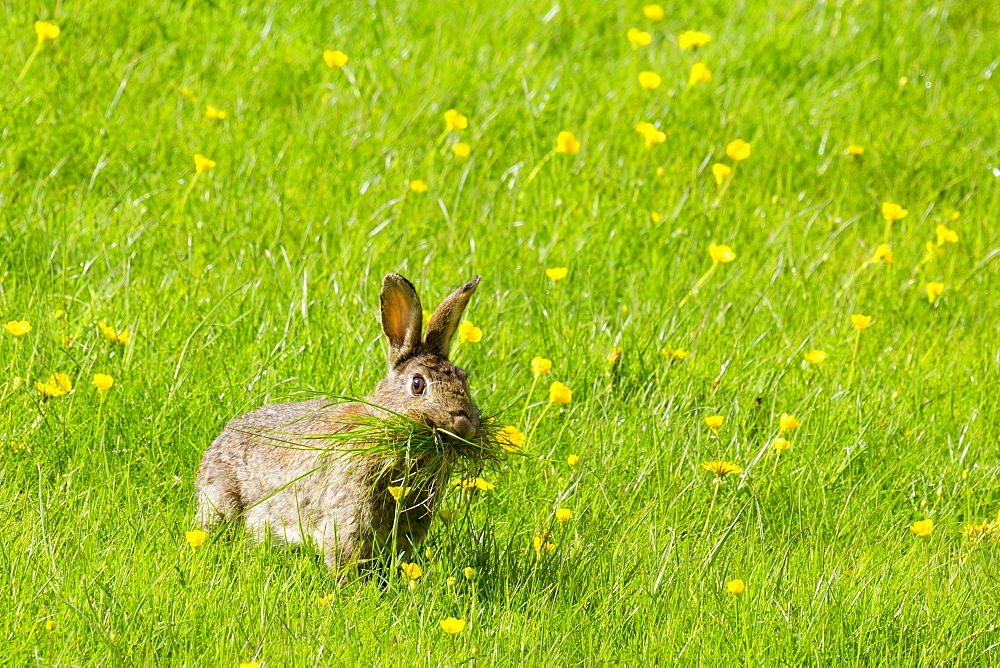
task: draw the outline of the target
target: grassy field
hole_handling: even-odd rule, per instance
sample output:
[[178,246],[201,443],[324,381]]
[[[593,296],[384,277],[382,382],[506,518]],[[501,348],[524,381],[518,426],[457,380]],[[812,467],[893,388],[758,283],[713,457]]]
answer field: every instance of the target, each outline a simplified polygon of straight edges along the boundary
[[[0,628],[9,665],[160,665],[667,664],[996,665],[1000,642],[1000,409],[1000,233],[993,221],[1000,206],[1000,4],[958,0],[669,3],[654,21],[639,2],[613,8],[602,2],[280,2],[0,0],[0,322],[30,322],[0,332]],[[456,349],[481,409],[533,436],[521,455],[482,475],[494,489],[452,495],[416,559],[424,574],[413,583],[396,568],[388,582],[339,580],[313,551],[256,543],[242,530],[190,547],[184,536],[194,525],[193,481],[201,454],[229,419],[265,403],[318,395],[366,395],[386,370],[377,306],[381,276],[395,270],[412,279],[429,305],[478,273],[484,279],[466,315],[484,334]],[[571,387],[572,403],[548,403],[550,383]],[[682,50],[679,35],[704,30],[712,41]],[[536,355],[552,360],[552,371],[534,381],[529,364]],[[742,472],[718,478],[702,464],[729,461]],[[750,143],[750,156],[736,162],[726,149],[737,138]],[[61,27],[56,39],[37,40],[36,19]],[[445,130],[449,108],[468,117],[467,129]],[[730,246],[736,260],[714,263],[709,244]],[[578,152],[554,150],[564,130],[579,140]],[[709,67],[710,81],[688,83],[695,62]],[[882,203],[899,204],[908,215],[887,222]],[[467,621],[453,637],[439,625],[448,616]],[[325,49],[349,55],[341,68],[324,63]],[[649,45],[630,44],[629,28],[649,32]],[[638,84],[642,71],[662,77],[655,90]],[[114,379],[103,394],[92,381],[96,373]],[[195,153],[217,164],[196,174]],[[782,433],[783,413],[801,425]],[[872,316],[862,332],[850,317]]]

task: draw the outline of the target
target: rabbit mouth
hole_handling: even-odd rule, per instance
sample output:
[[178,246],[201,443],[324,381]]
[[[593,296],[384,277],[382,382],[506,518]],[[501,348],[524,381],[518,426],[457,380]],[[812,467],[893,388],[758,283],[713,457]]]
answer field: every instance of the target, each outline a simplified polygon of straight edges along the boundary
[[462,414],[454,418],[454,419],[448,431],[453,437],[468,441],[474,439],[478,430],[478,426],[467,416]]
[[474,444],[476,435],[474,432],[463,435],[456,429],[439,427],[434,430],[435,434],[442,443],[455,449]]
[[458,434],[456,429],[450,428],[439,427],[434,429],[435,440],[439,443],[440,447],[449,451],[454,455],[458,457],[475,457],[482,447],[481,438],[482,434],[480,430],[467,431],[466,435]]

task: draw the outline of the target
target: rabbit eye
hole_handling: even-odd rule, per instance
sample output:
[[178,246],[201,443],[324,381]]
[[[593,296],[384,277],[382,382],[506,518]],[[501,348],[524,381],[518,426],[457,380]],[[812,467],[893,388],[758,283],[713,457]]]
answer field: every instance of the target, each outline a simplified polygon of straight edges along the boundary
[[411,390],[414,395],[422,395],[426,388],[426,381],[423,376],[419,375],[415,375],[412,379],[411,384]]

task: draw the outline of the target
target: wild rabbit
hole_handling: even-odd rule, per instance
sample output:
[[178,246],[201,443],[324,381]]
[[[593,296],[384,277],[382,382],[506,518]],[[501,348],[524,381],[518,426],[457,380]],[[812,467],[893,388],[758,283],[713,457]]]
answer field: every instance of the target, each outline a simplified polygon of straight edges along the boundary
[[[425,537],[449,472],[437,471],[421,479],[418,460],[408,473],[399,463],[387,470],[384,456],[330,451],[318,437],[355,428],[357,416],[386,416],[378,407],[414,418],[433,428],[469,440],[481,429],[480,414],[469,393],[466,372],[449,362],[450,344],[469,300],[480,281],[479,275],[456,290],[437,307],[430,320],[426,334],[422,336],[423,309],[413,284],[399,274],[388,274],[383,280],[380,297],[382,329],[389,342],[388,373],[365,402],[333,405],[324,400],[267,405],[231,421],[204,454],[197,476],[197,521],[207,529],[240,514],[259,541],[271,535],[293,544],[312,539],[323,551],[328,568],[338,568],[356,560],[361,564],[385,554],[392,544],[405,556]],[[403,479],[419,481],[397,500],[387,488],[402,484]],[[391,533],[398,520],[395,542]]]

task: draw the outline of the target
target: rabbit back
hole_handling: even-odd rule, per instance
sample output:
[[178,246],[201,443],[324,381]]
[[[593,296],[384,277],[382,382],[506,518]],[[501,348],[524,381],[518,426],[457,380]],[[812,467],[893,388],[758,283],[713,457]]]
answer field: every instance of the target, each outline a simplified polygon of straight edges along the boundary
[[314,542],[326,552],[340,555],[356,552],[360,534],[361,501],[367,478],[364,458],[347,457],[324,448],[318,437],[348,429],[344,419],[364,412],[364,405],[350,404],[330,408],[324,399],[264,406],[231,421],[204,454],[197,476],[198,522],[207,529],[240,515],[259,541],[271,535],[290,543]]

